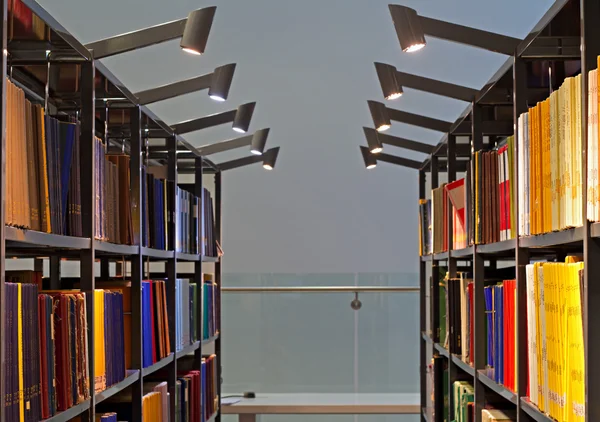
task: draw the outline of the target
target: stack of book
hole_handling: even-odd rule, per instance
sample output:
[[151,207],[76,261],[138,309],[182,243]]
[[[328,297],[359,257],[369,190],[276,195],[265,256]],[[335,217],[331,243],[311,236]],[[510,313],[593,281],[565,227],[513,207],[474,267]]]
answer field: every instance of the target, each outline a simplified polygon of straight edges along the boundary
[[176,395],[177,399],[176,404],[176,419],[183,422],[192,422],[201,420],[201,404],[200,400],[201,392],[201,371],[196,370],[178,374],[176,385]]
[[165,398],[163,392],[159,391],[152,391],[145,394],[142,399],[142,411],[144,415],[143,422],[165,422],[165,419],[163,417],[165,402]]
[[[535,235],[583,225],[582,184],[583,165],[582,160],[581,109],[581,75],[566,78],[560,88],[552,93],[548,99],[539,103],[518,118],[519,150],[519,191],[518,195],[519,207],[519,235]],[[599,101],[596,94],[595,102]]]
[[169,212],[167,208],[168,198],[171,198],[173,194],[173,184],[165,179],[158,176],[164,173],[164,167],[151,167],[142,169],[142,223],[143,227],[142,238],[143,246],[164,250],[168,249],[173,251],[173,245],[168,244],[169,235],[168,232],[169,228],[168,219]]
[[219,310],[220,290],[218,285],[213,280],[212,274],[204,274],[203,293],[203,340],[206,340],[215,336],[219,331],[219,319],[218,321]]
[[125,359],[123,293],[108,290],[96,289],[94,293],[94,342],[95,392],[99,392],[123,380],[126,376]]
[[516,337],[516,280],[503,280],[505,281],[484,287],[486,313],[487,317],[487,359],[486,368],[488,376],[493,379],[496,383],[501,384],[511,391],[516,391],[517,384],[516,365],[517,360]]
[[203,191],[202,205],[203,209],[203,231],[204,235],[203,246],[203,255],[211,257],[218,257],[220,254],[219,246],[217,243],[215,235],[215,225],[213,203],[212,197],[208,189],[204,188]]
[[101,140],[96,137],[97,156],[97,162],[95,178],[97,192],[96,193],[98,212],[96,222],[96,238],[113,243],[133,245],[133,233],[132,216],[130,194],[130,157],[124,154],[105,154],[105,146]]
[[447,333],[450,350],[464,361],[472,365],[473,363],[473,338],[472,334],[473,330],[473,281],[468,273],[459,273],[457,278],[447,278],[441,292],[448,303],[443,306],[446,313],[445,321],[453,321],[448,334]]
[[75,123],[62,122],[44,114],[43,108],[39,105],[30,103],[21,89],[7,81],[6,173],[7,181],[6,210],[5,223],[15,227],[63,235],[81,236],[81,193],[79,189],[79,144],[78,127]]
[[431,199],[419,199],[419,252],[422,257],[433,253],[432,224]]
[[217,377],[217,358],[215,354],[202,358],[201,369],[201,391],[203,392],[202,397],[201,422],[207,421],[219,408],[218,383],[219,381]]
[[200,225],[200,210],[198,197],[183,189],[176,187],[177,210],[178,214],[176,229],[176,251],[191,254],[200,254],[199,241]]
[[176,308],[176,351],[180,351],[185,347],[197,341],[198,314],[197,307],[198,296],[197,295],[197,287],[195,283],[190,283],[189,280],[181,279],[176,279],[175,310]]
[[526,265],[527,280],[528,356],[528,388],[531,402],[539,407],[541,411],[558,421],[584,420],[586,399],[585,392],[585,365],[582,311],[583,307],[583,263],[574,257],[567,257],[565,263],[538,263]]
[[164,280],[142,281],[142,320],[143,342],[143,368],[148,367],[171,354],[170,344],[166,289]]
[[457,422],[468,422],[474,420],[475,411],[474,400],[474,389],[472,384],[467,381],[455,381],[453,384],[453,397],[454,419]]
[[433,218],[432,223],[433,245],[433,253],[440,253],[448,250],[447,233],[447,202],[447,192],[443,183],[441,186],[432,190],[432,208]]

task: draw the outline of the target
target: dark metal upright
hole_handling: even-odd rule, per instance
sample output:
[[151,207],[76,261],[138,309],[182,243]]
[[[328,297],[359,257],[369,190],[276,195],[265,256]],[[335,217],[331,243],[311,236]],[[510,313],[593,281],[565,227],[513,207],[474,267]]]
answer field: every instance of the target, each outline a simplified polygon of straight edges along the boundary
[[142,142],[141,111],[139,105],[130,109],[130,124],[131,128],[130,147],[130,196],[132,208],[132,220],[134,239],[134,244],[138,246],[137,253],[131,256],[131,369],[140,371],[140,377],[132,386],[132,422],[140,422],[144,419],[142,414],[143,384],[142,367],[143,362],[142,297],[143,264],[142,247],[142,234],[143,230],[142,219],[143,212],[142,207]]
[[[197,288],[196,307],[198,314],[198,325],[196,331],[196,336],[200,344],[199,348],[194,352],[194,370],[201,370],[202,354],[202,347],[203,307],[203,280],[202,265],[203,251],[202,244],[204,237],[202,221],[198,221],[198,225],[196,229],[196,243],[198,247],[197,252],[201,260],[194,262],[194,282]],[[203,165],[202,158],[198,157],[195,160],[195,180],[193,193],[198,199],[198,208],[199,210],[203,202]],[[203,391],[200,391],[200,397],[196,397],[201,403]],[[204,213],[200,212],[200,218],[203,218]]]
[[588,72],[596,67],[597,58],[600,53],[600,3],[596,0],[580,0],[581,46],[581,85],[582,93],[581,100],[582,110],[581,115],[582,133],[583,166],[582,170],[583,218],[585,232],[584,239],[584,283],[585,299],[583,312],[584,340],[585,347],[586,421],[593,421],[600,420],[600,403],[597,399],[600,395],[600,365],[596,357],[600,350],[600,328],[597,323],[600,317],[600,284],[597,277],[600,273],[600,239],[591,237],[591,226],[587,214],[587,164],[588,98]]
[[[521,398],[527,397],[527,363],[528,359],[527,336],[528,323],[527,318],[527,291],[526,266],[529,262],[529,250],[521,247],[518,230],[518,221],[516,221],[517,226],[516,235],[515,264],[517,293],[517,322],[518,332],[516,344],[517,353],[517,397],[518,421],[524,421],[527,417],[521,405]],[[513,64],[513,117],[514,127],[518,129],[518,122],[519,116],[527,111],[527,72],[525,60],[515,56]],[[519,144],[520,140],[518,130],[514,132],[514,157],[519,157]],[[520,212],[519,201],[515,202],[515,214],[518,218]],[[514,179],[518,182],[519,175],[517,166],[514,171]]]
[[[217,171],[214,176],[215,184],[215,239],[220,246],[222,240],[222,171]],[[216,422],[221,422],[221,411],[220,407],[221,397],[222,375],[222,365],[221,342],[222,337],[220,334],[215,341],[215,351],[217,362],[217,396],[219,407],[217,410]],[[216,316],[217,327],[221,330],[221,299],[222,277],[222,263],[220,258],[215,264],[215,282],[216,280],[218,294],[216,298],[217,308],[219,311]]]
[[[6,188],[6,99],[7,55],[2,53],[1,57],[0,92],[1,97],[0,114],[0,129],[1,133],[0,158],[1,167],[0,172],[0,207],[0,333],[6,333],[5,328],[6,301],[5,292],[5,261],[6,257],[5,244],[5,208]],[[0,397],[3,401],[5,397],[5,359],[6,353],[5,348],[8,342],[3,340],[0,349]],[[7,51],[7,1],[3,0],[0,5],[2,40],[2,51]],[[5,415],[5,407],[3,404],[0,408],[0,421],[6,420]]]
[[[474,381],[475,403],[475,422],[481,422],[482,418],[482,411],[485,405],[485,387],[477,375],[477,370],[484,369],[486,360],[486,324],[484,294],[484,257],[476,251],[478,247],[474,246],[473,259],[473,294],[474,298],[473,302],[474,326],[474,364],[475,374]],[[477,151],[482,149],[483,145],[482,119],[482,113],[481,106],[473,102],[471,114],[471,119],[472,131],[471,136],[472,150]]]
[[[177,342],[176,327],[176,252],[172,257],[167,259],[166,263],[167,307],[169,325],[171,350],[174,354],[174,357],[168,366],[168,387],[170,395],[170,406],[171,420],[175,422],[176,418],[175,408],[177,399],[176,394],[177,370],[176,347]],[[175,222],[176,214],[176,200],[175,189],[177,185],[177,139],[174,135],[166,139],[168,159],[167,162],[167,182],[169,194],[167,198],[168,222],[168,240],[167,244],[170,248],[177,249],[175,244],[176,238]]]
[[82,420],[95,421],[95,403],[94,388],[95,384],[94,361],[94,299],[93,294],[95,287],[94,269],[95,259],[95,244],[94,240],[96,217],[94,206],[96,199],[96,187],[94,183],[94,179],[96,165],[95,156],[95,67],[94,61],[87,61],[81,64],[81,115],[80,119],[81,129],[80,135],[81,187],[82,230],[83,236],[90,239],[90,248],[80,251],[80,267],[81,289],[86,295],[86,304],[88,331],[88,359],[90,382],[90,393],[91,397],[89,411],[83,415]]
[[[427,343],[423,337],[423,334],[431,335],[426,331],[426,263],[421,258],[419,261],[419,274],[420,296],[420,370],[421,413],[421,422],[426,422],[424,411],[425,413],[427,410],[427,364],[426,360],[427,354]],[[424,169],[420,169],[418,182],[419,188],[419,199],[425,199],[426,183],[426,173]]]

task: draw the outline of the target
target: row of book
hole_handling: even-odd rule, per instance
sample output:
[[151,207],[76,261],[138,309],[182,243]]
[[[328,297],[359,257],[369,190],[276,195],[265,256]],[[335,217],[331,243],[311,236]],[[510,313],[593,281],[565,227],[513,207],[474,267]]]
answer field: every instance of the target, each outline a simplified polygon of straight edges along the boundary
[[512,279],[484,287],[485,305],[486,312],[487,346],[486,367],[487,375],[497,383],[503,385],[511,391],[516,391],[517,383],[516,366],[517,360],[516,337],[517,332],[516,327],[516,280]]
[[[440,342],[454,354],[459,356],[462,360],[471,364],[473,363],[473,338],[472,334],[473,330],[473,281],[469,273],[459,272],[456,278],[450,278],[446,275],[443,281],[440,282]],[[449,325],[449,321],[452,321],[452,326]]]
[[433,253],[440,253],[448,250],[447,233],[448,222],[447,217],[447,202],[447,192],[443,183],[441,186],[432,190],[432,224],[433,248]]
[[203,188],[203,196],[202,200],[203,214],[203,219],[202,217],[204,238],[202,243],[203,247],[203,255],[211,257],[218,257],[222,255],[221,247],[216,238],[216,227],[215,225],[213,201],[211,193],[207,188]]
[[218,285],[214,282],[211,274],[204,274],[203,293],[203,340],[206,340],[215,336],[219,333],[219,320],[218,316],[220,313],[220,290]]
[[[467,381],[455,381],[452,386],[453,390],[453,400],[454,422],[470,422],[475,420],[474,388],[471,382]],[[501,409],[492,407],[488,405],[481,412],[481,418],[482,422],[517,421],[515,409]]]
[[[211,355],[202,359],[202,365],[200,370],[178,373],[175,389],[176,398],[175,403],[175,421],[180,422],[206,422],[218,409],[218,398],[216,394],[216,355]],[[168,422],[170,418],[170,395],[167,382],[144,382],[144,394],[142,403],[145,421],[152,422]]]
[[175,294],[176,322],[176,351],[180,351],[185,347],[195,342],[198,338],[197,334],[198,326],[198,296],[197,285],[184,279],[176,279]]
[[433,253],[432,217],[432,203],[431,199],[419,199],[419,253],[421,256],[428,255]]
[[79,139],[77,125],[73,123],[63,122],[44,114],[43,108],[39,105],[30,103],[25,97],[25,92],[7,79],[6,166],[7,187],[5,223],[16,227],[63,235],[81,236],[81,193],[76,182],[80,176],[78,163]]
[[[520,235],[534,235],[583,225],[582,192],[582,170],[581,75],[566,78],[560,88],[551,93],[549,98],[539,103],[518,118],[519,148],[519,207],[520,211],[519,230]],[[595,102],[599,101],[596,94]]]
[[148,280],[142,282],[142,346],[143,368],[148,367],[166,357],[171,353],[170,344],[166,285],[164,280]]
[[585,381],[584,328],[582,316],[583,303],[583,262],[577,262],[578,258],[568,256],[565,263],[540,263],[530,264],[526,266],[527,284],[527,310],[528,326],[527,330],[528,362],[528,388],[530,401],[556,421],[585,421]]
[[[37,285],[24,282],[6,283],[7,301],[5,324],[8,335],[6,358],[5,401],[7,421],[36,421],[50,417],[90,398],[88,364],[88,359],[86,295],[77,291],[38,291]],[[93,319],[95,348],[94,353],[94,368],[95,392],[101,391],[125,378],[123,314],[123,294],[98,289],[94,291],[93,297],[95,310]]]
[[176,241],[175,250],[182,253],[199,254],[201,247],[199,236],[201,232],[201,202],[198,197],[180,187],[176,187],[176,196],[178,215],[176,227]]

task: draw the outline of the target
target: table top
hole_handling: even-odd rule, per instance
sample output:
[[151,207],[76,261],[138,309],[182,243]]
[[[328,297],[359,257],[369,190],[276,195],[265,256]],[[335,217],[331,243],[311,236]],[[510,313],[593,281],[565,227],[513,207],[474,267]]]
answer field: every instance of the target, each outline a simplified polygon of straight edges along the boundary
[[355,394],[351,393],[331,394],[325,393],[321,394],[307,393],[291,393],[287,394],[257,394],[255,399],[241,399],[238,403],[222,406],[222,414],[420,414],[420,397],[419,393],[397,394],[369,394],[365,393]]

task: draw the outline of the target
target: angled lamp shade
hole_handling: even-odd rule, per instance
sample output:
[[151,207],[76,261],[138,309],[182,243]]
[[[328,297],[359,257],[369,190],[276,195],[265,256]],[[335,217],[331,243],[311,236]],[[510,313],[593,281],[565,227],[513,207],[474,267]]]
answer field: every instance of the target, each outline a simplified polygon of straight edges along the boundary
[[273,170],[275,167],[276,162],[279,150],[279,147],[271,149],[264,154],[263,167],[264,169],[269,170]]
[[370,153],[368,148],[361,146],[360,148],[363,158],[366,169],[373,169],[377,166],[377,161],[374,155]]
[[265,128],[259,130],[255,132],[252,138],[251,145],[251,153],[255,155],[262,155],[264,151],[266,144],[270,128]]
[[376,130],[369,128],[363,127],[365,137],[367,141],[368,149],[371,154],[377,154],[383,152],[383,147],[382,143],[379,139]]
[[395,67],[387,64],[376,62],[375,64],[376,70],[378,77],[383,93],[385,100],[393,100],[398,98],[402,96],[403,90],[397,79],[397,71]]
[[414,9],[405,6],[397,5],[389,5],[389,8],[401,48],[405,52],[414,52],[423,48],[426,44],[425,36],[421,24],[420,19],[417,13]]
[[237,109],[233,123],[233,130],[240,133],[246,133],[249,128],[256,102],[241,104]]
[[207,7],[190,12],[188,16],[182,38],[179,46],[185,51],[191,54],[200,55],[204,53],[212,24],[216,10],[216,7]]
[[212,76],[208,94],[211,99],[221,102],[226,100],[231,86],[236,66],[235,63],[218,67],[214,71]]
[[391,121],[389,116],[387,110],[386,106],[382,103],[374,101],[369,100],[368,103],[369,108],[375,127],[378,132],[383,132],[387,130],[391,127]]

